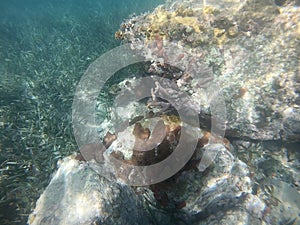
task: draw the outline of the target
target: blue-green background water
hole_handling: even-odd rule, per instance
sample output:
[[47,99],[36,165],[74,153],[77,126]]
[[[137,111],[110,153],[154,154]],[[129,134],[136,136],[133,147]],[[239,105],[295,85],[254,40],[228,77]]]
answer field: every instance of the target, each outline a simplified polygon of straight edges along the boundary
[[78,0],[54,0],[50,1],[32,0],[23,1],[19,0],[4,1],[0,0],[0,7],[0,224],[26,224],[27,217],[33,207],[36,200],[50,180],[50,175],[55,169],[57,160],[76,151],[76,144],[73,137],[71,123],[71,109],[73,96],[77,83],[91,62],[105,52],[119,45],[120,42],[114,39],[114,34],[118,29],[122,21],[134,13],[138,14],[152,9],[159,4],[163,4],[163,0],[153,0],[149,1],[139,0],[92,0],[88,1]]

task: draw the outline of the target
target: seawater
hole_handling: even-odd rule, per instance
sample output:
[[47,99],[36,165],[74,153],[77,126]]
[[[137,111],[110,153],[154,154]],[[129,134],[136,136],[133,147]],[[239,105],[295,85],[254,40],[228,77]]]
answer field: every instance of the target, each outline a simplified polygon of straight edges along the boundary
[[29,0],[25,1],[17,0],[6,1],[2,0],[0,4],[0,224],[25,224],[28,216],[36,200],[49,182],[51,175],[56,168],[57,161],[77,150],[71,127],[71,110],[73,96],[78,82],[89,65],[102,54],[120,44],[120,42],[114,39],[114,34],[118,29],[122,21],[132,14],[138,14],[152,9],[163,2],[163,0],[153,0],[149,1],[139,0],[92,0],[88,1],[78,0]]

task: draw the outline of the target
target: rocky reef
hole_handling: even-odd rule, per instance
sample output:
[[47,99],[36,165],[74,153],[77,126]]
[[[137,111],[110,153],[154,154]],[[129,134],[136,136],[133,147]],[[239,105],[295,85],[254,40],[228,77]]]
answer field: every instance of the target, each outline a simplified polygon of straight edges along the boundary
[[151,216],[143,214],[148,212],[143,208],[143,200],[129,187],[112,182],[110,182],[104,178],[99,176],[87,163],[76,160],[74,155],[64,159],[55,175],[46,189],[37,202],[35,211],[30,216],[28,220],[29,224],[107,224],[137,224],[148,223],[147,218]]
[[[193,224],[300,224],[299,208],[300,202],[299,150],[300,132],[300,38],[300,10],[296,3],[286,1],[282,4],[270,0],[256,1],[223,1],[206,5],[193,0],[189,1],[171,1],[149,13],[133,17],[125,21],[115,35],[135,53],[144,57],[143,74],[112,85],[110,91],[119,105],[112,109],[99,128],[99,142],[81,147],[81,154],[64,159],[49,185],[37,203],[36,208],[29,218],[29,224]],[[145,168],[171,158],[172,154],[180,168],[166,164],[158,170],[149,170]],[[133,96],[140,101],[133,102],[128,96]],[[115,164],[116,160],[124,164]]]
[[[176,1],[176,4],[158,7],[153,13],[135,17],[122,24],[121,30],[116,33],[116,37],[130,43],[133,49],[150,59],[160,61],[159,73],[163,73],[165,64],[178,65],[178,64],[187,65],[200,62],[212,70],[212,79],[220,86],[226,102],[228,126],[227,136],[259,140],[286,140],[299,141],[299,51],[299,8],[290,4],[284,7],[278,7],[271,1],[263,1],[259,3],[252,1],[247,1],[243,4],[234,5],[228,8],[223,8],[216,6],[204,6],[197,8],[193,1],[185,4]],[[176,53],[167,47],[169,42],[187,48],[193,57],[186,57],[183,51]],[[204,102],[202,98],[207,91],[204,84],[199,84],[201,88],[194,90],[193,97]],[[153,54],[149,55],[142,47],[154,41]],[[185,76],[181,80],[190,75],[188,69],[183,72]],[[201,109],[205,112],[209,111],[202,102]]]

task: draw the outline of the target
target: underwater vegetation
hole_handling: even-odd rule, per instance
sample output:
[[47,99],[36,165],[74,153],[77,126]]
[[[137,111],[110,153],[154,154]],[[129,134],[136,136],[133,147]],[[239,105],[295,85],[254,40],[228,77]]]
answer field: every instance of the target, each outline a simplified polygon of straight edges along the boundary
[[[180,209],[195,216],[194,224],[227,224],[243,220],[249,224],[274,224],[282,223],[295,224],[299,223],[298,209],[295,204],[283,190],[288,187],[292,188],[294,198],[299,199],[299,124],[300,119],[299,102],[300,97],[299,93],[299,36],[300,18],[298,3],[290,1],[281,2],[268,0],[258,2],[253,0],[247,0],[229,10],[217,4],[210,6],[199,6],[197,1],[175,1],[156,8],[153,12],[133,17],[122,23],[120,29],[115,33],[115,37],[130,45],[132,49],[150,61],[150,65],[145,66],[146,74],[171,79],[176,88],[156,86],[151,93],[153,101],[156,94],[170,91],[174,97],[173,106],[181,105],[184,100],[178,93],[178,89],[187,91],[193,100],[193,105],[200,110],[200,125],[204,132],[202,138],[204,149],[212,150],[221,146],[205,146],[208,134],[206,130],[208,109],[205,97],[213,81],[219,84],[225,99],[227,120],[226,127],[226,138],[223,144],[222,156],[216,160],[225,164],[217,165],[216,161],[211,168],[205,168],[203,176],[199,178],[196,172],[186,172],[181,178],[181,183],[177,179],[180,174],[161,183],[150,186],[152,197],[149,201],[159,207]],[[149,103],[150,107],[160,107],[164,113],[172,113],[172,105],[164,101]],[[151,132],[140,122],[132,129],[140,131],[142,139],[151,137]],[[121,146],[116,154],[117,158],[123,160],[136,160],[135,155],[123,154]],[[269,182],[269,178],[279,181],[270,190],[262,184]],[[199,79],[193,73],[196,69],[205,75]],[[187,191],[196,186],[198,192],[194,195]],[[233,206],[243,207],[247,213],[244,214]],[[231,184],[241,194],[227,189]],[[227,180],[226,172],[221,169],[222,165],[229,174],[231,181]],[[182,185],[188,177],[192,177],[183,189]],[[216,175],[214,169],[225,173]],[[244,178],[237,182],[235,176]],[[193,197],[179,198],[185,194]],[[173,46],[182,46],[179,51]],[[195,181],[195,176],[204,182]],[[134,115],[142,120],[139,113]],[[182,69],[174,69],[174,64]],[[236,157],[243,162],[233,160]],[[229,196],[236,196],[235,201]],[[281,202],[277,198],[286,199]],[[117,148],[112,144],[112,150]],[[218,197],[211,193],[215,191]],[[216,217],[216,211],[221,212]],[[197,68],[192,67],[196,64]]]
[[[136,104],[130,104],[117,110],[125,120],[129,118],[129,127],[116,131],[112,129],[115,118],[109,116],[99,128],[106,149],[90,145],[84,147],[85,151],[100,150],[100,157],[94,159],[101,164],[97,169],[102,176],[108,169],[114,169],[120,183],[127,178],[138,179],[138,174],[131,171],[129,167],[115,166],[105,157],[109,155],[129,165],[151,165],[172,155],[182,130],[178,116],[174,109],[187,108],[186,115],[190,112],[199,113],[200,127],[196,151],[185,166],[173,176],[158,183],[134,187],[136,194],[143,197],[144,207],[140,207],[138,199],[133,207],[133,211],[140,209],[146,214],[145,220],[147,224],[186,224],[230,224],[235,223],[254,224],[297,224],[299,218],[297,204],[299,197],[299,135],[298,128],[291,124],[299,124],[299,99],[298,82],[292,82],[297,76],[298,45],[299,9],[289,5],[279,8],[271,1],[256,2],[249,0],[245,4],[230,11],[216,7],[192,8],[176,5],[170,8],[166,6],[159,7],[151,13],[131,17],[121,25],[120,30],[115,33],[115,37],[130,45],[130,47],[147,60],[142,73],[126,80],[112,85],[109,92],[117,97],[122,96],[122,91],[132,92],[146,89],[141,85],[135,83],[138,77],[153,77],[153,84],[150,97]],[[213,81],[218,82],[223,91],[227,107],[228,123],[226,137],[217,144],[208,143],[211,137],[207,115],[207,106],[205,97]],[[117,219],[113,219],[115,214],[120,214],[120,208],[105,207],[97,211],[100,215],[100,223],[116,223],[126,220],[140,220],[139,216],[125,213]],[[165,139],[148,151],[138,151],[152,143],[158,143],[159,130],[166,133]],[[39,205],[31,215],[37,218],[32,225],[44,218],[43,207]],[[148,120],[158,117],[164,121],[155,127]],[[190,37],[210,36],[205,43],[198,42]],[[164,84],[155,80],[157,76],[168,79],[172,82]],[[99,199],[99,203],[109,199],[112,195],[104,193]],[[93,165],[83,161],[83,157],[77,156],[81,160],[80,165],[88,168]],[[203,152],[217,152],[212,161]],[[180,36],[169,35],[181,26]],[[200,166],[199,161],[207,158],[208,166]],[[193,101],[181,94],[179,90],[185,90]],[[201,71],[202,79],[198,79],[193,71]],[[52,191],[45,191],[40,199],[44,199]],[[283,190],[290,189],[294,200]],[[192,18],[195,12],[201,20]],[[156,174],[164,173],[160,170],[151,172]],[[110,216],[102,212],[110,209]],[[107,185],[111,180],[96,185]],[[276,180],[271,186],[269,178]],[[127,199],[121,198],[120,204]],[[176,45],[169,44],[170,39]],[[283,93],[280,97],[276,91]],[[170,99],[171,103],[162,99]],[[124,185],[123,191],[129,187]],[[94,215],[88,219],[96,219]],[[178,45],[182,47],[178,52]],[[201,31],[202,26],[207,27]]]
[[81,76],[91,62],[105,52],[119,44],[113,37],[115,31],[124,18],[134,12],[138,13],[151,8],[159,2],[139,3],[128,4],[123,0],[120,8],[110,1],[91,1],[87,2],[77,1],[37,1],[33,0],[24,2],[18,1],[0,2],[1,13],[0,20],[0,153],[0,224],[25,224],[29,213],[38,197],[49,182],[51,175],[56,168],[57,161],[77,150],[71,127],[71,106],[76,85]]
[[[131,3],[120,1],[119,7],[111,1],[91,1],[83,3],[73,0],[47,2],[31,1],[18,8],[16,0],[0,7],[3,12],[5,7],[11,9],[0,14],[0,166],[0,224],[25,224],[27,219],[29,224],[54,224],[77,223],[112,224],[204,224],[224,224],[242,222],[250,224],[296,224],[299,218],[299,187],[300,183],[299,170],[299,102],[299,30],[299,13],[298,2],[263,0],[233,1],[243,3],[238,7],[226,8],[230,1],[209,1],[215,6],[204,6],[198,1],[170,1],[149,13],[129,16],[129,12],[139,14],[142,8],[152,7],[153,2]],[[77,83],[88,66],[103,53],[121,44],[114,37],[130,44],[135,51],[149,60],[141,65],[134,65],[115,74],[100,94],[97,106],[97,119],[103,123],[101,130],[102,143],[114,157],[131,165],[149,165],[166,158],[173,153],[182,131],[182,122],[174,108],[179,108],[189,101],[178,92],[183,89],[194,100],[188,109],[199,114],[201,129],[195,153],[185,167],[172,177],[159,183],[144,187],[131,187],[106,180],[94,171],[93,165],[78,154],[70,155],[78,151],[71,126],[71,107]],[[123,90],[134,87],[136,77],[157,76],[171,80],[169,86],[156,82],[149,98],[138,103],[136,108],[125,108],[121,111],[130,116],[129,127],[118,134],[109,123],[115,119],[110,111],[115,97]],[[211,137],[206,94],[213,81],[218,83],[223,91],[227,106],[228,116],[226,138],[220,139],[218,144],[210,145],[208,141]],[[204,152],[218,150],[218,154],[210,167],[199,169],[199,162]],[[157,143],[159,131],[167,134],[160,145],[146,152],[138,151],[150,141]],[[167,45],[168,40],[184,47],[189,51],[180,51]],[[122,146],[123,140],[133,138],[137,140],[131,148]],[[159,98],[164,94],[173,100],[173,105]],[[199,69],[203,77],[196,80],[192,73]],[[96,150],[99,144],[85,146],[86,151]],[[155,117],[163,120],[155,126],[149,121]],[[59,167],[56,174],[51,177],[58,163]],[[126,170],[118,176],[126,176]]]

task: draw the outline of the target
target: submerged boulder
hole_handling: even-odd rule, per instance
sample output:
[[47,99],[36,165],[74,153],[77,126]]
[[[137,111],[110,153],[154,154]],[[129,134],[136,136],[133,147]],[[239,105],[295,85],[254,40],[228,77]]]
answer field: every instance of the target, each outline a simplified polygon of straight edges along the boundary
[[64,159],[61,163],[58,170],[54,175],[50,183],[38,200],[35,208],[29,217],[28,224],[33,225],[51,225],[55,224],[60,225],[97,224],[137,224],[149,224],[148,219],[149,215],[144,208],[143,202],[139,196],[135,194],[131,188],[106,179],[102,177],[91,168],[87,162],[77,160],[73,155]]
[[[213,84],[217,84],[226,102],[227,127],[226,131],[227,137],[240,137],[256,140],[275,140],[300,141],[299,125],[300,121],[299,57],[300,47],[299,31],[300,23],[300,9],[292,3],[277,6],[274,1],[268,0],[260,1],[249,0],[234,4],[224,4],[231,1],[207,1],[208,5],[204,6],[197,1],[176,1],[158,8],[151,13],[134,17],[128,20],[121,25],[122,41],[130,44],[133,50],[149,59],[160,63],[152,63],[149,69],[151,73],[177,80],[177,84],[189,92],[194,100],[199,103],[201,122],[205,123],[205,115],[210,114],[207,99],[212,93],[209,89]],[[180,76],[169,76],[167,67],[172,66],[180,68],[182,72]],[[210,79],[206,76],[210,70]],[[196,64],[197,70],[192,71]]]
[[[299,41],[300,13],[299,8],[287,3],[280,7],[270,0],[258,1],[250,0],[242,1],[243,4],[224,4],[209,6],[204,6],[195,0],[189,1],[174,1],[159,7],[151,13],[133,17],[122,24],[121,29],[116,33],[116,37],[128,43],[134,52],[145,57],[145,76],[151,77],[151,86],[144,86],[138,82],[138,77],[128,79],[122,88],[115,88],[113,94],[117,96],[120,89],[127,91],[117,97],[122,104],[115,110],[119,113],[114,121],[108,116],[99,128],[100,135],[103,140],[103,147],[95,159],[99,164],[95,167],[95,162],[79,161],[73,157],[65,158],[49,185],[41,196],[28,220],[28,224],[166,224],[230,224],[234,223],[253,224],[290,224],[299,222],[298,209],[299,160],[298,148],[285,150],[277,146],[279,142],[283,145],[286,141],[300,141]],[[189,161],[172,176],[158,182],[134,188],[117,182],[125,180],[131,175],[134,179],[146,177],[134,177],[136,173],[117,166],[108,160],[110,156],[131,166],[149,166],[164,160],[174,153],[183,131],[197,132],[194,152],[188,157]],[[127,98],[126,92],[141,95],[146,87],[150,87],[148,99],[135,103]],[[223,101],[212,101],[216,94],[222,93],[225,104],[217,113],[219,117],[212,117],[211,109]],[[226,131],[226,137],[209,131],[211,119],[222,121],[217,123],[219,131]],[[110,180],[103,177],[100,172],[106,170],[121,179]],[[140,175],[163,174],[163,170],[141,170]],[[93,144],[84,149],[95,153],[97,145]],[[151,119],[160,118],[163,123],[152,124]],[[186,130],[184,130],[181,115],[186,118]],[[193,118],[196,114],[200,124],[195,124]],[[167,79],[171,82],[160,81],[157,77]],[[281,211],[289,212],[284,216],[280,215]],[[216,139],[218,143],[212,143],[211,138]],[[187,138],[184,147],[191,141]],[[175,165],[166,165],[166,170]],[[113,130],[118,121],[119,127]],[[145,146],[151,150],[146,153]],[[287,189],[290,194],[283,194]],[[269,188],[273,184],[277,188]],[[178,154],[176,160],[182,155]]]

